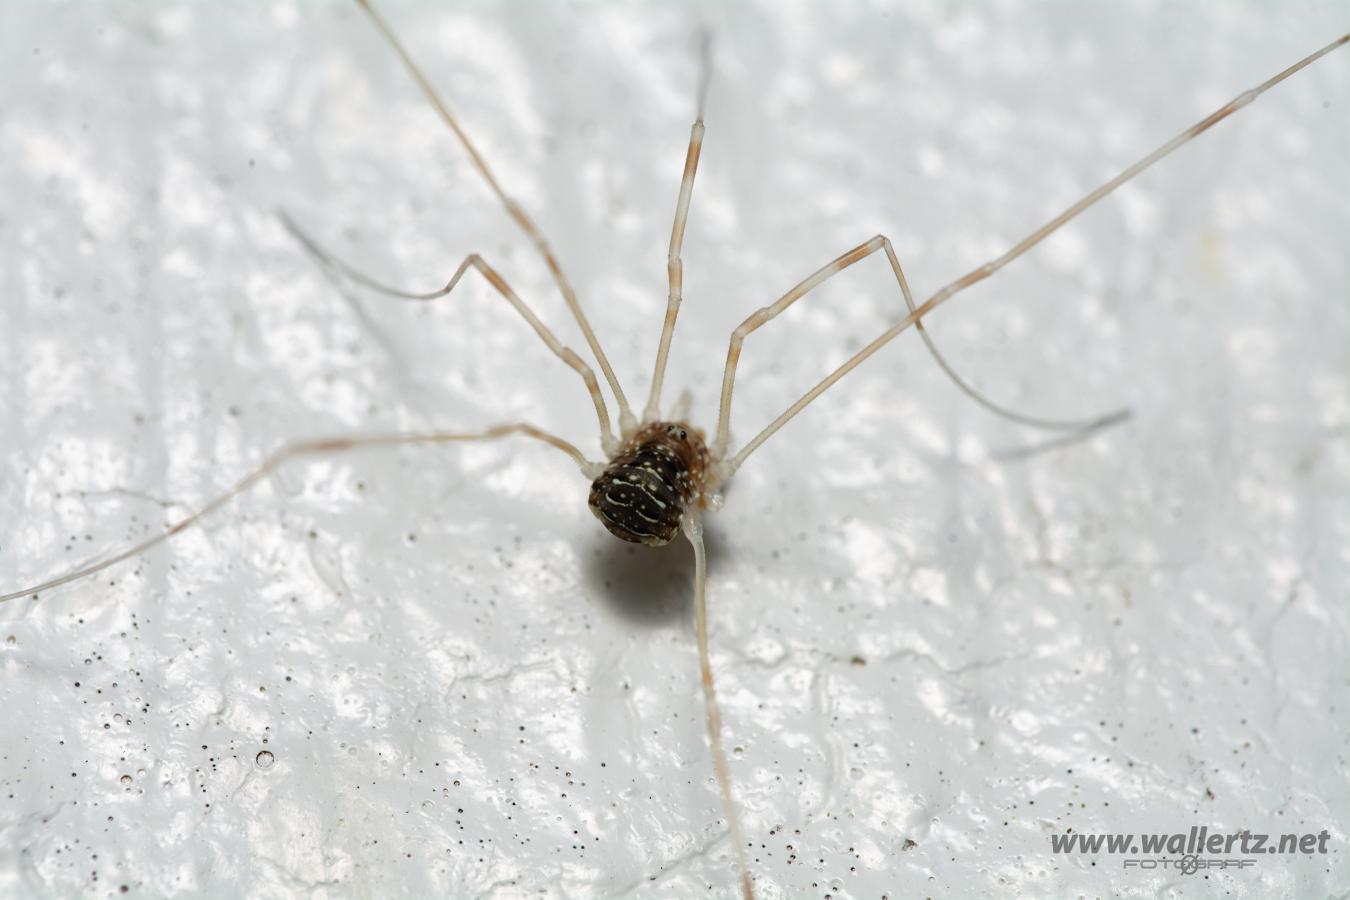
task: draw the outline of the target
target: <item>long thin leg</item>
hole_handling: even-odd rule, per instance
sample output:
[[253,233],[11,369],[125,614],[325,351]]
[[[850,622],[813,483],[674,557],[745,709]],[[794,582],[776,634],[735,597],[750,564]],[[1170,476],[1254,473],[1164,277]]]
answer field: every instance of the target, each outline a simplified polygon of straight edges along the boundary
[[[1146,169],[1292,75],[1350,41],[1350,34],[1346,34],[1236,98],[1170,140],[1085,196],[1019,242],[1001,256],[975,269],[938,290],[907,316],[895,324],[814,386],[722,465],[722,478],[729,477],[753,451],[817,397],[902,332],[954,295],[987,278],[1032,248],[1079,214]],[[724,376],[723,416],[728,415],[729,390]],[[733,345],[734,354],[728,353],[728,369],[733,370],[739,346]],[[719,439],[725,452],[725,435],[719,420]]]
[[365,274],[323,249],[283,212],[278,212],[283,224],[320,262],[362,285],[393,297],[421,301],[430,301],[449,295],[470,267],[475,268],[527,322],[555,355],[581,376],[594,404],[600,425],[602,449],[610,457],[617,450],[618,442],[613,433],[606,404],[593,370],[571,349],[563,345],[494,269],[479,254],[471,254],[464,259],[446,284],[437,290],[423,293],[407,291],[390,286]]
[[519,204],[504,192],[487,163],[449,110],[448,106],[405,49],[391,28],[367,0],[356,0],[397,54],[443,120],[453,132],[469,156],[474,166],[510,216],[527,236],[543,259],[596,359],[616,399],[621,430],[626,434],[635,429],[636,423],[627,400],[572,287],[563,272],[546,238]]
[[[832,277],[880,250],[884,251],[907,307],[913,314],[915,305],[900,263],[889,240],[883,235],[878,235],[838,257],[793,287],[770,306],[760,309],[746,319],[733,331],[724,372],[717,434],[711,449],[714,460],[723,458],[728,447],[730,432],[730,414],[737,366],[745,338],[752,332],[778,316],[794,303]],[[1127,414],[1124,410],[1080,420],[1056,420],[1034,417],[1008,410],[985,397],[961,378],[941,354],[932,338],[920,322],[918,326],[925,345],[937,363],[962,392],[991,412],[1031,427],[1089,432],[1122,419]],[[721,474],[722,479],[729,477],[734,468],[724,469]]]
[[659,404],[672,336],[682,300],[683,267],[681,254],[689,208],[704,135],[703,118],[709,71],[709,37],[705,34],[702,41],[701,53],[702,57],[696,120],[692,127],[668,252],[668,304],[657,354],[650,394],[642,416],[645,423],[659,419]]
[[357,436],[343,436],[309,440],[285,445],[225,491],[211,499],[196,511],[170,525],[166,530],[117,553],[112,557],[88,564],[51,580],[0,596],[0,602],[39,593],[95,574],[125,560],[139,555],[189,528],[250,488],[286,462],[296,457],[333,454],[361,448],[490,440],[518,434],[544,442],[568,454],[577,464],[587,478],[593,478],[603,470],[603,464],[591,462],[571,443],[526,423],[511,423],[496,426],[480,432],[459,433],[433,431]]
[[753,900],[753,892],[737,810],[731,787],[730,776],[722,743],[720,713],[717,705],[709,652],[706,595],[707,566],[701,518],[695,513],[687,513],[682,520],[683,531],[693,548],[695,559],[694,594],[696,632],[708,730],[716,775],[718,781],[725,815],[728,821],[731,839],[735,847],[740,879],[740,885],[744,900]]

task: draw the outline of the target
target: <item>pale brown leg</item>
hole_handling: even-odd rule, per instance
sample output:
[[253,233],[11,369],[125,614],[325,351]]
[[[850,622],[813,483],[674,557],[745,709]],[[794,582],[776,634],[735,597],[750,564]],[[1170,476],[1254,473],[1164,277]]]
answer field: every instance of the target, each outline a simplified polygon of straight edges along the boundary
[[608,457],[617,452],[618,442],[613,433],[606,404],[593,370],[572,350],[564,346],[495,270],[479,254],[472,254],[464,259],[446,284],[437,290],[423,293],[408,291],[389,286],[363,273],[323,249],[283,212],[278,212],[283,224],[321,263],[335,269],[359,284],[390,296],[419,301],[430,301],[444,297],[451,293],[470,266],[479,271],[488,282],[526,321],[554,354],[582,377],[596,410],[600,425],[602,449]]
[[692,393],[687,389],[683,389],[678,396],[675,403],[671,408],[669,412],[669,420],[676,422],[687,421],[692,405]]
[[487,163],[449,110],[448,106],[428,79],[413,60],[390,27],[367,0],[357,0],[421,88],[439,115],[452,131],[470,157],[474,166],[510,216],[528,237],[545,262],[567,305],[583,334],[615,396],[618,407],[620,428],[625,435],[636,429],[636,423],[628,402],[572,287],[562,271],[546,238],[517,202],[504,192]]
[[[987,278],[1035,246],[1086,209],[1163,158],[1287,78],[1350,41],[1350,34],[1346,34],[1236,98],[1184,131],[1088,194],[1023,239],[1002,255],[943,287],[894,325],[815,385],[729,459],[719,465],[719,474],[723,480],[741,466],[749,455],[822,393],[905,330],[954,295]],[[714,454],[721,460],[726,450],[730,395],[740,344],[734,336],[724,376],[722,408]],[[837,265],[841,269],[857,261],[864,245],[838,259],[808,279],[803,293],[835,272],[828,270]],[[756,318],[768,313],[764,321],[772,317],[770,306],[751,317],[736,331],[747,333],[760,325]],[[789,304],[798,297],[786,297],[778,302]]]
[[568,454],[578,465],[586,478],[594,478],[603,468],[603,464],[591,462],[571,443],[526,423],[510,423],[496,426],[480,432],[461,433],[445,432],[424,432],[323,438],[288,444],[268,457],[258,466],[225,491],[210,500],[198,510],[171,525],[163,532],[119,552],[112,556],[36,585],[1,595],[0,602],[39,593],[92,575],[146,551],[184,531],[219,509],[254,485],[289,460],[301,456],[328,455],[361,448],[418,444],[434,444],[495,439],[515,434],[524,435],[546,443]]
[[[714,459],[721,460],[725,457],[730,437],[730,416],[736,371],[745,338],[753,331],[775,318],[800,299],[832,277],[880,250],[884,251],[907,307],[914,314],[915,305],[902,268],[890,242],[884,235],[878,235],[833,260],[796,285],[771,305],[755,312],[733,331],[724,372],[717,433],[711,449]],[[983,395],[961,378],[942,355],[925,327],[919,321],[918,328],[926,347],[940,367],[962,392],[991,412],[1024,425],[1041,428],[1089,432],[1121,420],[1127,413],[1123,410],[1079,420],[1053,420],[1031,416],[1006,409]],[[722,481],[731,476],[737,466],[725,463],[716,474]]]
[[657,354],[650,393],[643,415],[643,422],[656,421],[660,416],[659,405],[673,332],[682,301],[683,267],[681,254],[689,208],[704,135],[703,113],[709,68],[709,42],[706,34],[703,40],[699,94],[696,120],[692,127],[668,252],[668,304]]
[[730,838],[734,845],[739,872],[741,890],[744,900],[753,900],[754,894],[746,858],[736,805],[731,787],[730,775],[722,743],[720,712],[717,705],[709,652],[706,595],[707,566],[701,518],[695,513],[687,513],[682,521],[683,530],[693,549],[695,557],[694,591],[695,625],[708,730],[713,756],[714,767],[720,790],[725,815],[729,826]]

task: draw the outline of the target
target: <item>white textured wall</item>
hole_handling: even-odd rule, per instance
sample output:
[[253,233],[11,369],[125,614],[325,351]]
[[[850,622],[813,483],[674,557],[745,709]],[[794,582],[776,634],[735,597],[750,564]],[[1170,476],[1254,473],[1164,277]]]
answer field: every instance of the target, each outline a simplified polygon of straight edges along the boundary
[[[1003,402],[1046,415],[1089,414],[1127,403],[1137,417],[1083,445],[1018,457],[1041,439],[993,418],[955,393],[909,335],[857,372],[754,456],[711,525],[714,658],[755,874],[764,897],[1339,896],[1350,882],[1347,717],[1350,556],[1350,50],[1342,50],[1220,126],[992,281],[949,303],[929,323],[960,369]],[[728,896],[735,882],[708,759],[687,603],[690,554],[621,547],[593,522],[575,469],[544,447],[517,445],[365,454],[290,469],[190,535],[88,582],[0,608],[0,895],[179,896]],[[481,250],[580,349],[545,273],[364,19],[349,5],[7,4],[0,19],[0,592],[135,538],[226,483],[287,438],[533,418],[596,451],[588,401],[573,379],[476,279],[454,301],[420,309],[343,293],[283,233],[271,211],[281,205],[354,260],[409,286],[436,286],[466,252]],[[727,334],[738,320],[823,262],[879,230],[889,234],[922,296],[987,258],[1173,133],[1350,27],[1345,5],[1001,4],[828,11],[824,4],[661,7],[389,4],[388,12],[508,184],[551,235],[631,394],[642,397],[664,304],[664,253],[691,111],[696,25],[714,26],[717,66],[687,248],[686,303],[671,373],[709,424]],[[900,312],[882,264],[864,264],[748,342],[735,421],[742,440]],[[1328,857],[1267,860],[1241,874],[1158,877],[1122,871],[1118,860],[1052,857],[1047,836],[1065,829],[1179,831],[1191,827],[1333,833]]]

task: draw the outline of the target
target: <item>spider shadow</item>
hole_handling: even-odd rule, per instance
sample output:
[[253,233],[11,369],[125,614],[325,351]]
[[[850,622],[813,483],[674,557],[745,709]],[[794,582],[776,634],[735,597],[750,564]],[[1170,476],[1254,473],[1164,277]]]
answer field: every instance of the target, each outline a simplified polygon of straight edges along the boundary
[[[598,596],[609,609],[627,622],[644,627],[655,627],[692,619],[694,558],[691,546],[681,535],[664,547],[651,547],[620,541],[601,531],[588,539],[582,549],[584,560],[582,567],[583,585],[589,596]],[[725,543],[721,531],[705,519],[704,537],[710,575],[718,570],[718,563],[724,556]]]
[[1085,442],[1100,433],[1121,425],[1133,418],[1133,410],[1124,409],[1085,426],[1041,440],[1017,446],[1007,447],[991,452],[991,458],[1001,463],[1010,463],[1023,462],[1053,451]]
[[285,210],[276,208],[275,214],[283,226],[302,249],[363,329],[396,365],[402,365],[402,356],[390,337],[368,310],[360,292],[360,287],[352,279],[341,272],[333,260],[318,250]]

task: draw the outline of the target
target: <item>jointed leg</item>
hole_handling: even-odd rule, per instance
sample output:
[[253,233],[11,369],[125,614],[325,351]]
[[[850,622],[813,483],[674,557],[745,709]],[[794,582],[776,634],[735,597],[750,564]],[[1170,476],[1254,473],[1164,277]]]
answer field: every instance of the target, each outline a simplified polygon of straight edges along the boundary
[[371,289],[392,296],[411,300],[428,301],[447,296],[470,267],[476,269],[527,322],[555,355],[581,376],[592,399],[600,424],[602,448],[608,457],[616,451],[618,443],[613,433],[606,404],[593,370],[572,350],[563,345],[494,269],[477,254],[472,254],[464,259],[446,284],[437,290],[423,293],[411,292],[389,286],[363,273],[324,250],[305,233],[284,212],[279,214],[285,226],[320,262],[339,271],[347,277]]
[[671,340],[682,299],[682,247],[690,202],[704,134],[703,115],[709,67],[709,44],[706,34],[703,40],[699,94],[696,120],[692,127],[668,252],[668,304],[657,354],[650,394],[643,415],[644,422],[656,421],[660,416],[659,405]]
[[[736,370],[746,336],[780,314],[807,293],[831,277],[875,252],[888,240],[879,235],[841,255],[796,285],[772,304],[757,311],[747,318],[733,331],[725,365],[716,435],[710,450],[714,459],[721,460],[725,458],[730,438],[730,410]],[[729,478],[735,468],[720,472],[722,479]],[[908,292],[900,275],[902,290]]]
[[[890,241],[883,235],[878,235],[833,260],[796,285],[771,305],[755,312],[735,329],[731,338],[723,381],[717,434],[711,449],[715,460],[724,458],[728,445],[730,433],[730,414],[736,370],[744,341],[749,334],[779,315],[798,300],[835,275],[880,250],[884,251],[907,307],[913,314],[915,305],[901,266]],[[1091,430],[1121,419],[1123,411],[1082,420],[1066,421],[1042,419],[1007,410],[982,395],[962,379],[946,361],[920,321],[918,327],[925,345],[938,364],[962,392],[993,413],[1032,427],[1068,430]],[[729,478],[738,464],[723,465],[719,474],[722,479]]]
[[473,164],[489,187],[504,206],[508,214],[525,233],[543,259],[595,357],[618,403],[620,428],[625,434],[634,429],[636,424],[627,400],[571,285],[563,273],[546,238],[516,201],[507,195],[497,181],[486,161],[450,112],[445,102],[402,45],[393,31],[367,0],[356,0],[395,51],[443,120],[448,125],[470,157]]
[[706,596],[706,557],[701,520],[697,513],[687,513],[682,522],[684,532],[693,548],[695,557],[694,596],[695,608],[695,625],[710,742],[725,815],[728,821],[730,836],[735,848],[740,878],[740,885],[744,900],[753,900],[753,893],[735,801],[731,789],[730,776],[722,744],[720,714],[717,706],[709,653]]
[[519,434],[544,442],[568,454],[578,465],[586,478],[594,478],[603,468],[602,464],[588,461],[574,445],[556,436],[525,423],[510,423],[496,426],[480,432],[460,433],[438,431],[324,438],[291,443],[271,455],[227,490],[210,500],[198,510],[171,525],[164,531],[106,559],[86,565],[66,574],[39,584],[0,596],[0,602],[31,595],[93,575],[129,558],[139,555],[189,528],[250,488],[286,462],[296,457],[326,455],[362,448],[419,444],[433,444],[488,440]]
[[[985,279],[1031,249],[1086,209],[1155,163],[1246,105],[1271,88],[1330,52],[1350,42],[1350,34],[1346,34],[1236,98],[1187,129],[1082,198],[1019,242],[1001,256],[971,271],[940,289],[906,316],[820,381],[719,467],[723,480],[741,466],[750,454],[818,396],[905,330],[954,295]],[[718,432],[712,451],[716,458],[724,459],[728,443],[729,407],[735,368],[744,336],[767,321],[814,286],[876,249],[864,250],[882,237],[847,253],[816,273],[775,304],[752,315],[734,332],[724,377]],[[1120,413],[1103,418],[1100,424],[1115,420]]]

